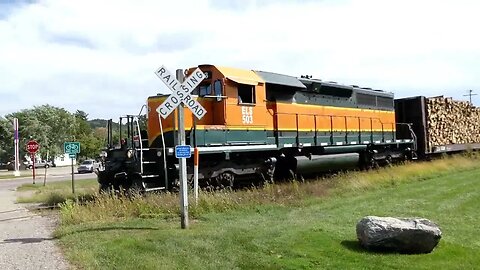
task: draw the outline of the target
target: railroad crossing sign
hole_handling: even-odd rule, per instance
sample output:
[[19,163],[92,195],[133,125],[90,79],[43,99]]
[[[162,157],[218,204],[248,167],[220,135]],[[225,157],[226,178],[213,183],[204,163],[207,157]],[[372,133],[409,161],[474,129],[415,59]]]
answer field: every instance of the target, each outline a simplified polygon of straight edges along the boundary
[[64,145],[64,153],[68,154],[71,156],[80,153],[80,142],[65,142]]
[[26,145],[26,149],[28,153],[33,154],[37,152],[39,150],[40,146],[35,140],[32,140],[28,141]]
[[192,112],[200,120],[207,112],[203,106],[199,102],[194,99],[190,93],[199,85],[202,80],[206,77],[204,73],[198,68],[182,83],[181,83],[162,65],[155,73],[173,93],[159,106],[156,110],[164,119],[175,110],[175,108],[183,102]]

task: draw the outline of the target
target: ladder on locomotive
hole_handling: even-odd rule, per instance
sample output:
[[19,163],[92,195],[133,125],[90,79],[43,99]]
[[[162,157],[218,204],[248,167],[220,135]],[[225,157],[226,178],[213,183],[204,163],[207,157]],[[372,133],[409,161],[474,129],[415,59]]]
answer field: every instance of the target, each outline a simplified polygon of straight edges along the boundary
[[[166,182],[164,186],[160,186],[161,181],[159,171],[158,169],[159,165],[157,153],[158,149],[149,147],[147,130],[141,129],[138,116],[132,115],[127,115],[120,118],[119,125],[120,123],[120,140],[123,138],[126,148],[133,151],[137,172],[141,175],[144,191],[153,191],[166,189]],[[126,127],[126,134],[122,134],[122,127]],[[123,120],[126,120],[125,125],[123,124]],[[123,135],[127,136],[124,138],[121,136]]]

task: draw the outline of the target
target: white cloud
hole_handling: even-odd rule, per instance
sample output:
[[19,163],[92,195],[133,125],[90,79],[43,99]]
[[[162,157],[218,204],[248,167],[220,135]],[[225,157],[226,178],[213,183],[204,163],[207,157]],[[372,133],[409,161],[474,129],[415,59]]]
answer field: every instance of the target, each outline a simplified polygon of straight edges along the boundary
[[480,3],[469,1],[268,1],[121,1],[44,1],[15,8],[0,23],[0,115],[27,107],[47,103],[71,110],[83,109],[93,117],[109,117],[137,111],[149,95],[168,91],[152,73],[161,63],[172,69],[207,63],[277,72],[292,75],[309,74],[322,79],[393,91],[397,96],[426,95],[445,95],[460,98],[469,88],[480,92],[480,83],[477,77],[480,67],[480,38],[476,33],[476,26],[480,24],[476,11],[480,10]]

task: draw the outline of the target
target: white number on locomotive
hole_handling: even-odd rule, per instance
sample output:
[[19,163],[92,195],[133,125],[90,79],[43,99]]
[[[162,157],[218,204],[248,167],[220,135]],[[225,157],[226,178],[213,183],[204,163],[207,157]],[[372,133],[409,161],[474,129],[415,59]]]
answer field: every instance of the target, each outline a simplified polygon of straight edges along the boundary
[[242,120],[243,124],[253,124],[253,109],[252,107],[248,107],[242,106]]

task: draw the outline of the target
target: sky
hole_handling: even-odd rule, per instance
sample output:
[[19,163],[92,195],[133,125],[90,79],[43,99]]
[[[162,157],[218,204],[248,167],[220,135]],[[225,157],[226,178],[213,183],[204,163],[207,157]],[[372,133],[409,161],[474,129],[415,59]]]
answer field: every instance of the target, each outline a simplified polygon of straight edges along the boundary
[[[405,0],[401,1],[369,0],[354,1],[340,0],[193,0],[157,1],[138,0],[26,1],[0,0],[0,116],[38,105],[48,104],[72,111],[82,110],[89,114],[89,118],[116,118],[123,114],[137,114],[149,95],[170,92],[153,72],[163,64],[170,70],[208,64],[274,72],[295,76],[308,75],[324,80],[393,92],[397,98],[420,95],[429,96],[445,95],[461,100],[468,100],[467,93],[470,89],[480,94],[480,1]],[[472,97],[473,104],[480,106],[480,95]]]

